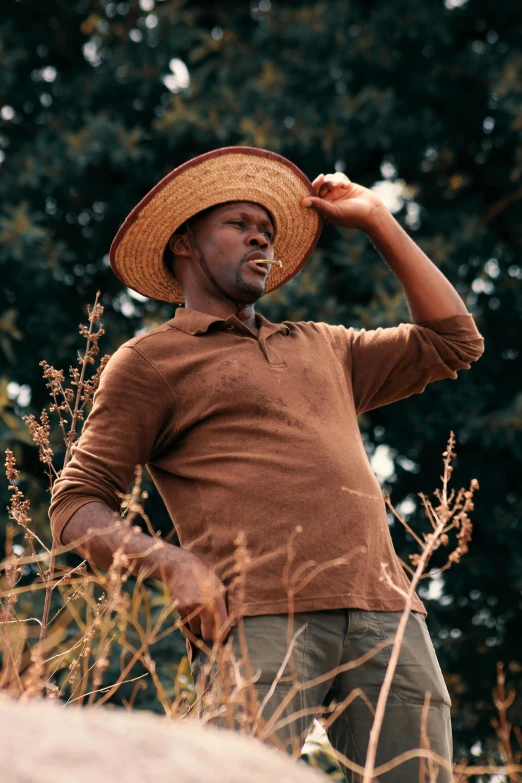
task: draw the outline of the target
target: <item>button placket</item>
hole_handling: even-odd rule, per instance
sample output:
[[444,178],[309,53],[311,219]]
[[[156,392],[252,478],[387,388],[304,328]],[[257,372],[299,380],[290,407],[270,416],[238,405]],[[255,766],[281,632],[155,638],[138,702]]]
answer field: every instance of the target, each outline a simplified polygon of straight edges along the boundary
[[[268,342],[268,337],[271,335],[266,335],[263,339],[258,341],[260,349],[269,365],[269,366],[274,367],[279,369],[286,368],[286,363],[282,361],[280,356],[276,350],[272,347],[269,351]],[[272,361],[273,358],[276,361]]]

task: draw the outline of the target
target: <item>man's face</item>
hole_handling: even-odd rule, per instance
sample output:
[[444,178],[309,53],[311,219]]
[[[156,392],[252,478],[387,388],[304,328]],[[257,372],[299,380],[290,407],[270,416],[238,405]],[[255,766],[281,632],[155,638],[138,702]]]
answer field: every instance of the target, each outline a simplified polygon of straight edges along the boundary
[[[208,212],[192,226],[192,230],[203,255],[211,271],[225,291],[232,296],[240,292],[250,295],[246,301],[255,301],[264,295],[269,267],[261,267],[250,262],[252,258],[274,259],[273,241],[275,230],[269,214],[263,206],[245,201],[219,205]],[[197,274],[197,278],[206,288],[211,285],[202,268],[190,270]],[[188,263],[200,265],[193,258]]]

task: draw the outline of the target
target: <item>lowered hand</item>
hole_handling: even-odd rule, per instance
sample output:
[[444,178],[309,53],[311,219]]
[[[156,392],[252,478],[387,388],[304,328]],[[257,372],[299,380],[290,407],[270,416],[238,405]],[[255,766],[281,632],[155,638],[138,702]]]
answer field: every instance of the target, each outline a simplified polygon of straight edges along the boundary
[[184,552],[182,558],[177,558],[167,579],[167,586],[182,620],[187,624],[193,634],[200,636],[206,641],[224,640],[228,634],[230,626],[225,599],[225,587],[215,573],[198,558],[190,553]]

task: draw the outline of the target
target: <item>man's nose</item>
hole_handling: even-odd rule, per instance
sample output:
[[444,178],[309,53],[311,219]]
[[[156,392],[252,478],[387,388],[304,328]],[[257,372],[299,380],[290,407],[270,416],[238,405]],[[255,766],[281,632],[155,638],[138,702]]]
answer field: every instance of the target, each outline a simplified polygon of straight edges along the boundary
[[248,244],[261,247],[268,247],[269,242],[267,238],[263,233],[259,232],[255,232],[248,238]]

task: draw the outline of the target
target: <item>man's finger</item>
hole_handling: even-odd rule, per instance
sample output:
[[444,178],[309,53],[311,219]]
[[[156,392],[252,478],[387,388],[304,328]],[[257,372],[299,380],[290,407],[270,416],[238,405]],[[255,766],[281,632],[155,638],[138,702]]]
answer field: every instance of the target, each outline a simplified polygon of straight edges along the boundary
[[218,596],[212,606],[207,606],[200,612],[201,624],[201,634],[204,640],[209,641],[213,641],[219,638],[223,639],[230,629],[230,622],[228,617],[224,600],[222,596]]
[[334,216],[336,213],[335,209],[332,208],[332,203],[322,198],[311,197],[307,197],[300,202],[302,206],[314,208],[317,212],[325,218],[329,216]]
[[322,197],[327,194],[333,192],[342,193],[350,186],[349,182],[335,181],[337,182],[326,182],[320,187],[318,195]]
[[214,610],[205,606],[201,613],[201,636],[206,641],[214,641],[215,635],[215,628],[216,620]]
[[223,633],[226,628],[230,626],[230,623],[226,607],[225,601],[223,596],[219,596],[216,601],[215,612],[215,616],[216,624],[218,632]]
[[188,625],[192,633],[197,636],[201,636],[201,618],[200,614],[199,614],[189,620]]
[[319,189],[324,181],[324,174],[320,174],[312,183],[312,187],[313,186],[316,193],[317,195],[319,191]]

